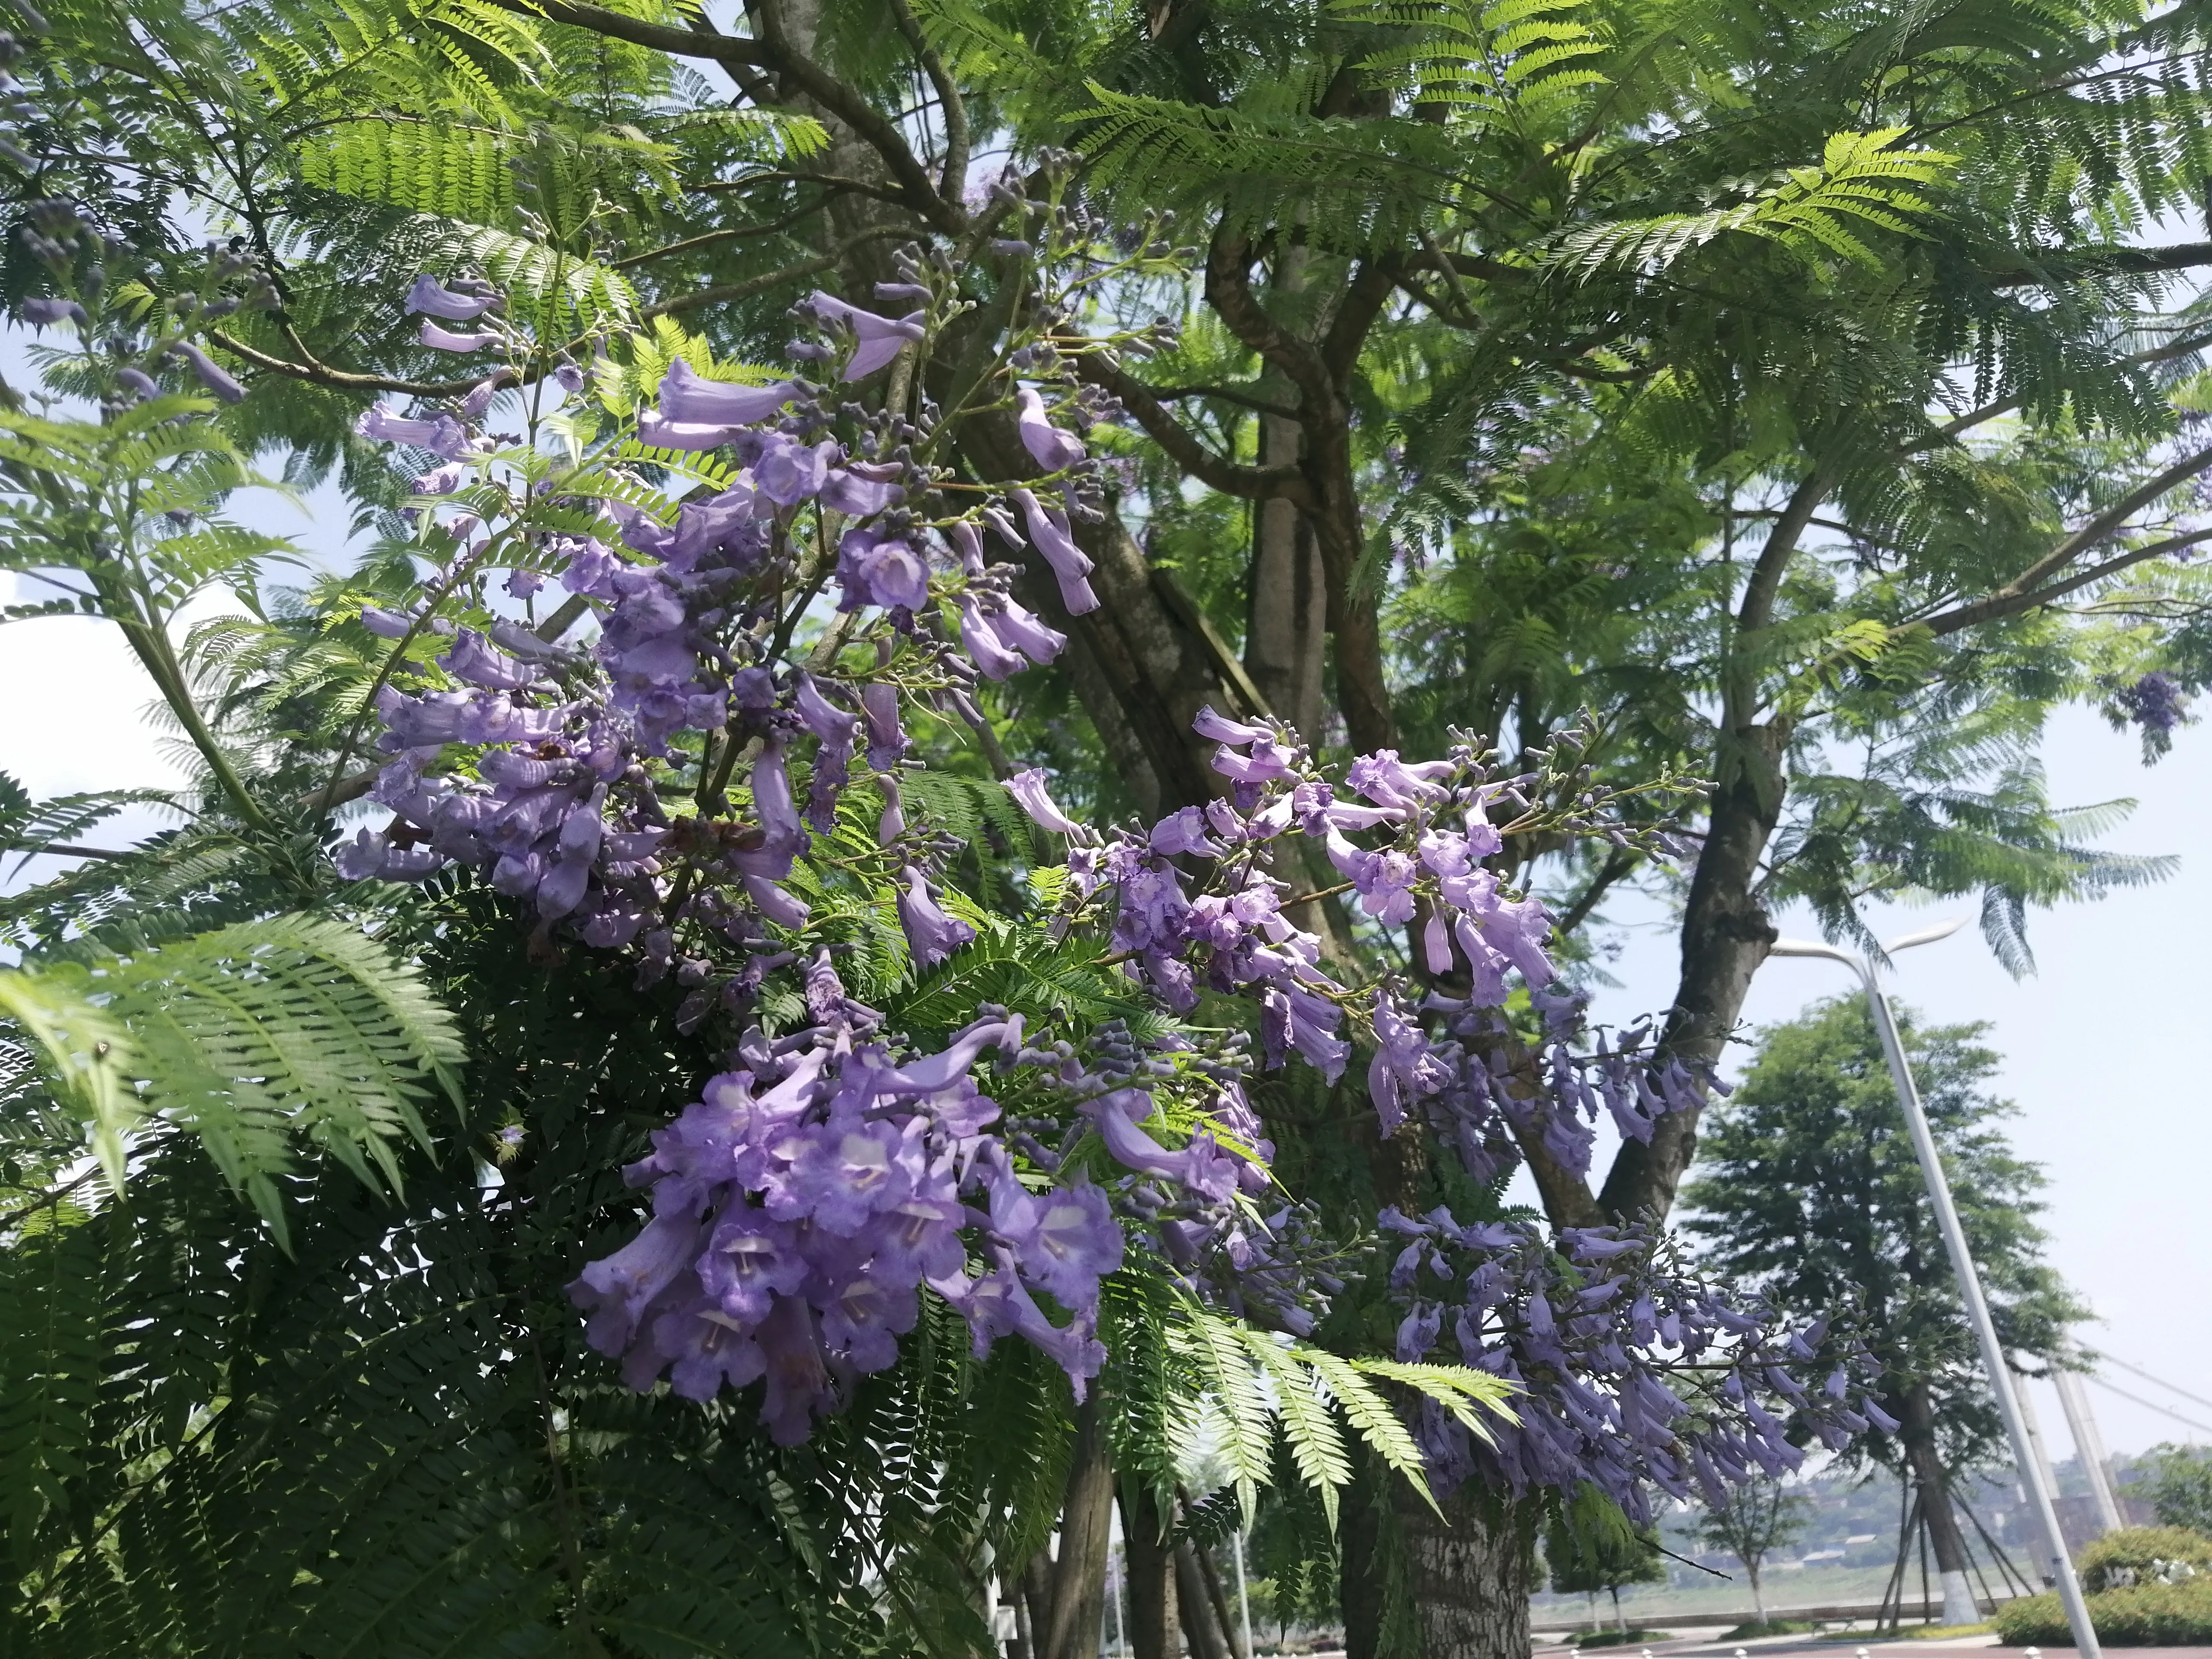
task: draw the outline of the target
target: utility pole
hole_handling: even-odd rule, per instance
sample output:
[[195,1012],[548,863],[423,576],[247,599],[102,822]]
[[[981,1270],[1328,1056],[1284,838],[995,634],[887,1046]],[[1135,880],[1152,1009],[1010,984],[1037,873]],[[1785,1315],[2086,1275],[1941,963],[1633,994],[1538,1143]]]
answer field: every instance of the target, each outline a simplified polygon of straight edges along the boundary
[[2079,1372],[2053,1366],[2052,1376],[2077,1454],[2087,1478],[2103,1532],[2118,1531],[2124,1523],[2110,1480],[2109,1460]]
[[[1824,944],[1784,939],[1773,945],[1771,955],[1822,957],[1844,963],[1857,975],[1883,1048],[1896,1091],[1990,1386],[2048,1551],[2046,1577],[2058,1590],[2081,1659],[2102,1659],[2100,1648],[2058,1522],[2051,1492],[2036,1461],[2008,1361],[2003,1352],[1889,1004],[1870,964],[1863,957]],[[1965,924],[1964,918],[1901,938],[1883,946],[1886,956],[1946,939]]]

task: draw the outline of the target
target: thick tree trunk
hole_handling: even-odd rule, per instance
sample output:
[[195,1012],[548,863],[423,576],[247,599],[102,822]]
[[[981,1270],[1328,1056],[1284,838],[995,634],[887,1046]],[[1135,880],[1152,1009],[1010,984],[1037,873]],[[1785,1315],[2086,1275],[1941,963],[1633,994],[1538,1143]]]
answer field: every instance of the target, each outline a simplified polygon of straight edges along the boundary
[[1533,1588],[1534,1525],[1532,1511],[1468,1483],[1442,1500],[1441,1518],[1401,1483],[1396,1499],[1401,1540],[1407,1557],[1407,1583],[1423,1659],[1528,1659],[1532,1651],[1528,1599]]
[[[1292,726],[1310,744],[1322,738],[1328,618],[1327,580],[1313,524],[1295,502],[1277,497],[1256,504],[1248,579],[1244,666],[1273,712]],[[1295,418],[1264,414],[1259,419],[1258,462],[1263,468],[1287,465],[1303,459],[1304,426]],[[1302,293],[1310,255],[1304,245],[1293,243],[1279,254],[1272,287],[1279,295]],[[1260,382],[1266,396],[1279,402],[1291,401],[1296,392],[1280,372],[1269,372]]]
[[1098,1394],[1093,1390],[1079,1413],[1079,1429],[1061,1513],[1058,1553],[1051,1571],[1048,1613],[1036,1633],[1037,1659],[1095,1659],[1103,1619],[1105,1573],[1109,1557],[1114,1481],[1110,1448]]
[[1208,1592],[1200,1565],[1191,1544],[1185,1542],[1175,1546],[1173,1553],[1177,1607],[1191,1659],[1233,1659],[1229,1639]]
[[1899,1439],[1921,1499],[1921,1509],[1938,1572],[1944,1604],[1944,1623],[1973,1623],[1981,1614],[1969,1583],[1967,1551],[1937,1446],[1931,1398],[1924,1383],[1907,1387],[1896,1402]]
[[1124,1491],[1121,1506],[1126,1574],[1129,1597],[1129,1639],[1133,1659],[1176,1659],[1178,1614],[1169,1517],[1146,1489],[1139,1487],[1133,1496]]

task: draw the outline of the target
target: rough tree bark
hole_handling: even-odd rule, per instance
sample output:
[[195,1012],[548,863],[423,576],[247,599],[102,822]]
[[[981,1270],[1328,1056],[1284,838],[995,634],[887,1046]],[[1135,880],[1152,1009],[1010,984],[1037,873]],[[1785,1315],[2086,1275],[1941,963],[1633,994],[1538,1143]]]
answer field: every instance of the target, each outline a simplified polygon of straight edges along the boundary
[[1176,1632],[1179,1629],[1176,1588],[1170,1538],[1170,1518],[1147,1488],[1139,1486],[1122,1494],[1121,1507],[1126,1572],[1129,1597],[1130,1644],[1134,1659],[1176,1659]]
[[1092,1390],[1079,1413],[1077,1438],[1068,1476],[1060,1522],[1059,1545],[1048,1582],[1048,1607],[1036,1632],[1036,1659],[1095,1659],[1103,1617],[1105,1571],[1109,1553],[1115,1482],[1110,1448],[1097,1390]]

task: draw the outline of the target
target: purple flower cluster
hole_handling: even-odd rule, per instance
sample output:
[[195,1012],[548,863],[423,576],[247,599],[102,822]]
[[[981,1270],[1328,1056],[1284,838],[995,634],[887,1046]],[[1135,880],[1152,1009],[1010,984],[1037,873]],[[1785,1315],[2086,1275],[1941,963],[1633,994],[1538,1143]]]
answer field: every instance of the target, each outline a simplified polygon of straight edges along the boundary
[[2146,738],[2169,736],[2184,720],[2187,703],[2179,680],[2162,672],[2152,672],[2117,692],[2115,701],[2126,718],[2142,729]]
[[[1405,1121],[1414,1101],[1443,1092],[1453,1074],[1422,1027],[1420,1011],[1387,983],[1358,997],[1321,968],[1319,939],[1296,926],[1282,910],[1288,885],[1270,870],[1273,844],[1293,835],[1319,840],[1364,913],[1384,926],[1406,927],[1418,919],[1430,972],[1465,976],[1470,991],[1457,1006],[1489,1009],[1504,1002],[1509,969],[1540,993],[1555,976],[1546,951],[1551,921],[1538,900],[1510,897],[1481,862],[1502,844],[1485,808],[1505,786],[1464,750],[1446,760],[1409,764],[1389,750],[1356,758],[1345,775],[1343,798],[1285,728],[1230,720],[1205,708],[1194,727],[1221,744],[1212,765],[1233,783],[1233,798],[1178,810],[1141,836],[1124,830],[1102,849],[1082,846],[1070,861],[1079,886],[1111,883],[1115,890],[1114,946],[1169,1009],[1185,1012],[1197,1005],[1200,984],[1260,1000],[1267,1062],[1277,1066],[1294,1050],[1334,1082],[1348,1063],[1352,1045],[1340,1032],[1347,1007],[1357,1010],[1376,1039],[1368,1085],[1386,1135]],[[1013,779],[1015,796],[1039,824],[1065,835],[1075,828],[1047,795],[1040,774]],[[1193,896],[1186,886],[1188,860],[1206,860],[1214,891]]]
[[1517,1385],[1513,1420],[1494,1422],[1486,1443],[1439,1408],[1425,1407],[1416,1427],[1432,1477],[1448,1488],[1472,1477],[1516,1493],[1592,1481],[1641,1525],[1650,1520],[1650,1488],[1680,1499],[1695,1489],[1718,1503],[1729,1484],[1798,1468],[1806,1437],[1838,1449],[1869,1424],[1893,1428],[1867,1391],[1878,1369],[1863,1352],[1848,1351],[1816,1389],[1798,1380],[1820,1361],[1828,1322],[1787,1333],[1768,1309],[1746,1305],[1683,1273],[1640,1231],[1566,1228],[1551,1243],[1532,1224],[1501,1222],[1463,1225],[1443,1208],[1415,1219],[1386,1209],[1381,1224],[1406,1241],[1391,1270],[1390,1286],[1407,1310],[1397,1334],[1399,1360],[1453,1359]]
[[[1268,1277],[1282,1267],[1265,1224],[1223,1224],[1239,1188],[1265,1188],[1258,1147],[1232,1155],[1205,1130],[1172,1151],[1142,1126],[1160,1104],[1140,1079],[1155,1079],[1124,1033],[1109,1029],[1084,1065],[1070,1046],[1024,1047],[1021,1018],[990,1007],[935,1054],[902,1057],[872,1035],[879,1017],[848,1000],[823,951],[806,973],[808,1007],[820,1023],[770,1042],[756,1030],[627,1178],[653,1190],[653,1218],[630,1244],[586,1267],[570,1293],[591,1315],[589,1340],[623,1361],[626,1380],[642,1390],[666,1374],[677,1393],[696,1400],[764,1379],[763,1420],[783,1444],[805,1439],[815,1416],[835,1409],[843,1382],[892,1364],[926,1287],[967,1318],[979,1358],[1000,1336],[1020,1335],[1061,1365],[1079,1398],[1105,1358],[1096,1334],[1100,1279],[1122,1265],[1124,1219],[1151,1231],[1154,1246],[1194,1265],[1209,1247],[1241,1260],[1249,1302],[1304,1315],[1295,1297]],[[985,1049],[1028,1091],[1080,1097],[1058,1152],[1036,1138],[1050,1119],[1006,1121],[973,1076]],[[1257,1126],[1235,1115],[1242,1097],[1221,1103],[1224,1134]],[[1072,1316],[1056,1323],[1038,1297]],[[1111,1164],[1083,1151],[1095,1141]]]
[[[670,962],[669,927],[647,927],[670,903],[678,859],[714,878],[688,894],[670,925],[695,918],[744,949],[769,940],[763,924],[803,928],[809,907],[781,885],[834,814],[860,745],[898,816],[893,769],[907,749],[896,684],[847,684],[762,658],[797,568],[800,507],[816,501],[854,521],[836,550],[841,610],[882,611],[882,638],[908,637],[943,708],[980,720],[965,688],[1053,659],[1066,641],[1010,594],[1010,568],[984,564],[977,519],[1019,547],[1011,515],[990,506],[932,528],[906,505],[932,487],[899,416],[878,416],[854,450],[826,435],[833,414],[802,380],[757,386],[714,380],[678,360],[638,425],[641,439],[669,449],[732,448],[745,465],[728,489],[680,505],[672,524],[622,501],[605,506],[592,532],[540,535],[532,545],[599,614],[602,628],[588,659],[558,650],[510,620],[463,632],[439,662],[457,688],[379,694],[387,766],[374,796],[398,816],[386,831],[362,830],[338,860],[349,878],[419,879],[455,860],[487,869],[499,890],[530,902],[544,925],[566,921],[594,946],[624,946],[644,933],[649,978]],[[757,750],[749,773],[751,817],[709,826],[665,812],[656,793],[685,733]],[[497,458],[464,407],[410,417],[374,406],[358,426],[362,436],[422,448],[445,463],[416,480],[416,495],[434,505]],[[933,965],[973,937],[931,884],[932,853],[900,823],[882,836],[896,874],[896,908],[917,962]],[[502,301],[485,283],[422,277],[410,292],[409,309],[455,322],[495,319]],[[807,309],[861,342],[846,377],[872,345],[911,340],[914,320],[889,321],[817,294]],[[793,800],[786,763],[795,743],[811,738],[812,789],[803,823]],[[939,623],[930,587],[939,556],[953,564],[941,588],[960,611],[957,645]],[[467,561],[489,557],[490,541],[466,542],[477,519],[468,513],[446,525]],[[370,609],[364,624],[391,638],[417,631],[416,619]],[[472,776],[439,770],[452,744],[482,747]],[[750,969],[729,981],[733,1009],[759,986]],[[1056,537],[1067,524],[1017,491]]]

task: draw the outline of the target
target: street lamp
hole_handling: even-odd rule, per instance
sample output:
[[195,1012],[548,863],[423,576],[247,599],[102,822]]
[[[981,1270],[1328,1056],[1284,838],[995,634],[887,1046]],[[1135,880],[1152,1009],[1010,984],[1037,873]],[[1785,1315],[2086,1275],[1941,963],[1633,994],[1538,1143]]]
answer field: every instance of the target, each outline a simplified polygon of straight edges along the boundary
[[[2034,1452],[2007,1364],[1888,1002],[1870,965],[1863,957],[1824,944],[1784,939],[1773,945],[1772,956],[1825,957],[1844,963],[1858,975],[1882,1046],[1936,1215],[2009,1439],[2018,1469],[2046,1540],[2049,1565],[2045,1582],[2056,1582],[2081,1659],[2102,1659],[2079,1582],[2063,1540],[2051,1494]],[[1900,938],[1883,947],[1887,955],[1948,938],[1964,925],[1964,918]]]

